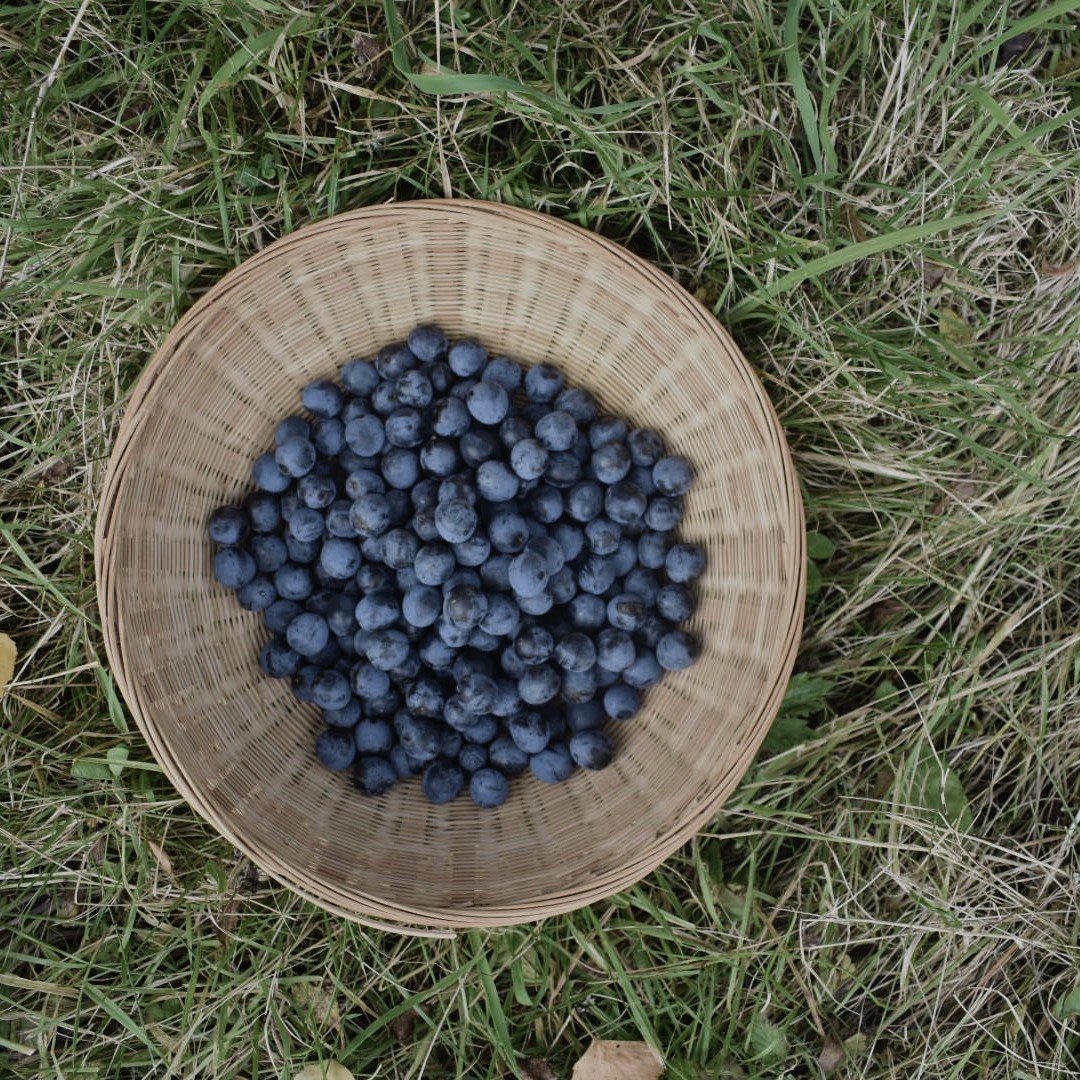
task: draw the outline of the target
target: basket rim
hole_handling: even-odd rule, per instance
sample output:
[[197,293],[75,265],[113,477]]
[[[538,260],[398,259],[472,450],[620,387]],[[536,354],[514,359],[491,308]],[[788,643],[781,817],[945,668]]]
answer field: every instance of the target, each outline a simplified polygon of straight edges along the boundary
[[182,343],[204,314],[251,271],[288,253],[291,248],[364,221],[408,215],[463,215],[477,225],[491,215],[561,234],[576,245],[593,246],[597,254],[618,259],[692,314],[725,346],[734,362],[731,372],[757,403],[780,468],[785,504],[778,515],[785,523],[785,565],[791,570],[790,613],[782,641],[778,641],[775,677],[767,695],[763,695],[758,716],[774,720],[793,670],[804,621],[807,577],[805,515],[798,478],[780,420],[757,375],[724,326],[697,298],[656,266],[613,241],[580,226],[534,210],[471,199],[422,199],[364,207],[309,223],[277,239],[227,272],[198,299],[165,335],[129,393],[116,434],[103,481],[94,533],[94,560],[103,637],[110,670],[130,711],[168,778],[185,800],[225,838],[276,880],[322,907],[371,927],[427,936],[442,936],[459,929],[503,926],[533,921],[581,907],[629,887],[625,868],[631,866],[634,882],[651,873],[713,818],[741,781],[769,727],[766,721],[731,783],[719,783],[663,840],[661,853],[620,865],[614,889],[609,875],[584,887],[520,903],[464,908],[434,907],[422,910],[395,904],[391,899],[359,893],[342,897],[315,879],[307,880],[268,860],[266,851],[255,852],[226,818],[205,801],[158,735],[157,726],[140,701],[138,690],[128,679],[118,619],[121,605],[112,568],[115,553],[109,530],[123,491],[137,435],[146,416],[145,405]]

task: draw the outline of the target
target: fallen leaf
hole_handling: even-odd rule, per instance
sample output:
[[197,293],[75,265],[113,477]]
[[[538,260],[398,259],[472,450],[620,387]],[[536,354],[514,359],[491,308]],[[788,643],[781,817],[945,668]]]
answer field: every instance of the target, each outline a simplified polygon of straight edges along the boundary
[[14,642],[8,634],[0,633],[0,694],[2,696],[13,677],[17,653]]
[[238,897],[234,894],[229,899],[218,918],[214,922],[216,934],[221,944],[225,945],[231,935],[235,930],[238,921],[239,905]]
[[389,1026],[391,1032],[400,1045],[407,1046],[411,1044],[414,1030],[415,1020],[417,1014],[415,1009],[410,1008],[394,1019]]
[[838,1068],[846,1058],[846,1052],[844,1046],[833,1038],[827,1037],[818,1058],[817,1063],[823,1074],[827,1076]]
[[163,873],[170,879],[175,880],[175,875],[174,866],[170,858],[161,845],[151,839],[147,839],[147,843],[153,853],[158,864]]
[[530,1057],[522,1061],[519,1066],[523,1080],[558,1080],[557,1076],[546,1061],[540,1058]]
[[387,49],[381,40],[372,35],[358,31],[352,39],[352,45],[354,60],[363,72],[364,81],[370,85],[376,82],[384,69]]
[[659,1080],[665,1067],[660,1056],[648,1043],[616,1040],[593,1040],[588,1049],[573,1067],[572,1080]]
[[[291,1074],[291,1080],[355,1080],[353,1074],[343,1066],[334,1061],[324,1063],[307,1065],[298,1072]],[[281,1080],[286,1080],[286,1074],[282,1074]]]
[[974,331],[962,315],[950,308],[944,306],[939,312],[939,322],[938,329],[941,336],[948,341],[961,345],[970,343],[974,335]]
[[312,980],[306,980],[293,985],[290,993],[294,1004],[299,1010],[310,1013],[321,1028],[337,1029],[341,1022],[340,1008],[335,997],[322,983]]
[[1050,276],[1054,277],[1067,276],[1073,273],[1080,265],[1080,260],[1073,260],[1069,262],[1058,264],[1044,260],[1039,263],[1039,271],[1041,276]]

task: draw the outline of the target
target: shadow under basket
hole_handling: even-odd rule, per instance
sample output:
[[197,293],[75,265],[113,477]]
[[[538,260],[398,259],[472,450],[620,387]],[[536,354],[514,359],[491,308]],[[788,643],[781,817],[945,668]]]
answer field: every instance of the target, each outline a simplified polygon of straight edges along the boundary
[[[343,213],[277,241],[224,277],[174,327],[140,379],[120,424],[104,487],[96,535],[98,590],[108,657],[124,698],[168,778],[196,811],[270,875],[334,913],[413,934],[517,923],[566,912],[623,890],[649,873],[713,817],[736,786],[777,713],[794,662],[805,595],[805,530],[797,482],[779,422],[760,384],[727,333],[705,309],[667,276],[611,241],[533,212],[469,201],[419,201]],[[212,577],[213,549],[204,532],[209,511],[249,492],[252,459],[272,446],[276,422],[299,409],[299,389],[311,379],[335,376],[346,359],[370,354],[422,322],[437,322],[453,337],[470,336],[527,364],[548,361],[632,423],[657,429],[697,469],[681,534],[706,546],[709,562],[689,628],[703,642],[699,662],[650,689],[638,717],[607,725],[618,749],[612,766],[549,787],[527,774],[512,780],[510,799],[498,810],[481,811],[465,796],[439,807],[426,802],[418,780],[399,784],[383,798],[361,797],[346,774],[330,774],[313,758],[319,711],[294,700],[287,681],[266,679],[256,660],[266,636],[260,615],[246,612]]]

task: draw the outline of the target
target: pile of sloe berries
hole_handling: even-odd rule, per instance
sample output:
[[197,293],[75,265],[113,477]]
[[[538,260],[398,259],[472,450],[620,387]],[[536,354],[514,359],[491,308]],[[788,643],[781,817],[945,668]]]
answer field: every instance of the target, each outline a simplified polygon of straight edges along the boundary
[[417,773],[431,802],[447,803],[466,788],[480,807],[496,807],[507,799],[509,778],[528,769],[542,782],[562,782],[577,767],[600,770],[612,760],[613,747],[603,725],[638,713],[645,689],[697,659],[697,641],[677,626],[695,611],[694,581],[705,569],[704,549],[676,536],[693,473],[685,458],[667,454],[660,434],[600,412],[594,398],[546,362],[527,368],[470,340],[449,341],[441,329],[424,324],[374,358],[348,361],[339,382],[317,379],[301,391],[306,417],[289,416],[276,427],[276,447],[253,462],[254,491],[241,506],[220,506],[209,518],[216,578],[247,610],[261,612],[271,636],[260,651],[260,667],[269,676],[289,679],[296,698],[319,706],[326,725],[315,741],[318,760],[333,770],[351,769],[359,791],[376,796]]

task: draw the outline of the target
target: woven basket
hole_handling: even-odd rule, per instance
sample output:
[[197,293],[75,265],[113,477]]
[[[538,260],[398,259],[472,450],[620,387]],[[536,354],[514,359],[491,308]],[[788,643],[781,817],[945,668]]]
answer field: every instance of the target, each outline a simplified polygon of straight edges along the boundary
[[[796,652],[805,590],[805,539],[798,487],[780,427],[763,389],[724,330],[693,298],[656,269],[600,237],[532,212],[468,201],[425,201],[377,207],[335,217],[279,240],[230,273],[180,320],[145,371],[123,416],[105,483],[96,536],[96,569],[108,657],[128,705],[169,779],[194,808],[266,872],[324,907],[362,922],[418,932],[517,923],[568,911],[624,889],[651,871],[713,817],[741,778],[778,709]],[[256,665],[263,624],[214,583],[205,523],[210,509],[246,494],[252,458],[272,445],[275,423],[299,407],[298,388],[425,322],[436,321],[453,336],[470,335],[527,363],[551,360],[610,409],[662,432],[698,469],[682,532],[707,546],[709,561],[692,627],[705,645],[699,662],[650,690],[642,714],[612,729],[618,752],[612,767],[548,787],[525,775],[512,782],[510,799],[500,810],[479,812],[467,798],[432,807],[412,781],[375,800],[358,795],[345,775],[328,773],[313,760],[318,711],[293,699],[286,682],[266,679]]]

